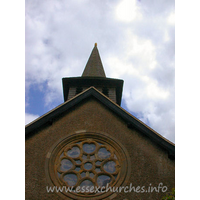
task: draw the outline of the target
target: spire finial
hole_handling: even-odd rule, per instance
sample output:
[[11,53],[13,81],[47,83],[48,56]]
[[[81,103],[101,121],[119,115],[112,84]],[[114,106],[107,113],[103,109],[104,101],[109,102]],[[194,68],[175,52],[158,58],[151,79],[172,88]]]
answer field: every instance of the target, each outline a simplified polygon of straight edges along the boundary
[[95,47],[97,47],[97,43],[95,43]]

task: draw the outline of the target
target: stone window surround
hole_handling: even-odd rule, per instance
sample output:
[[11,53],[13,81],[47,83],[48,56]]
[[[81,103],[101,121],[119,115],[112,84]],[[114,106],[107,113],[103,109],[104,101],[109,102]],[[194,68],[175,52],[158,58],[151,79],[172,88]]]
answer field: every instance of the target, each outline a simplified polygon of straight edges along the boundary
[[[111,182],[110,187],[117,187],[126,185],[129,177],[130,177],[130,158],[128,153],[124,146],[118,141],[116,139],[105,133],[92,131],[80,130],[67,136],[67,137],[62,138],[53,145],[50,150],[47,154],[46,159],[46,164],[45,169],[47,180],[50,186],[64,186],[63,182],[59,180],[59,178],[56,173],[58,168],[58,161],[63,151],[63,149],[70,148],[73,146],[81,147],[75,143],[83,141],[82,144],[87,143],[95,144],[100,143],[109,151],[111,152],[111,158],[107,159],[107,161],[116,161],[116,171],[111,175],[107,173],[111,178]],[[102,199],[107,198],[111,199],[117,196],[110,191],[106,193],[91,194],[85,193],[86,194],[80,193],[81,194],[67,192],[59,193],[55,193],[63,198],[67,197],[73,199]],[[105,174],[105,172],[94,173],[95,168],[94,165],[91,171],[95,175],[93,179],[87,178],[93,182],[97,187],[97,179],[98,175]],[[99,167],[102,169],[106,161],[102,160],[103,165]],[[115,181],[112,175],[117,176]],[[78,156],[75,160],[81,160]],[[115,158],[114,157],[113,151],[116,153]],[[97,162],[97,155],[95,155],[96,159],[95,162]],[[78,179],[79,185],[80,183],[79,177]],[[89,162],[88,160],[83,163]],[[94,154],[98,154],[95,151]],[[82,169],[84,167],[80,166]],[[86,175],[89,176],[89,173]],[[80,174],[77,176],[80,177]],[[117,160],[115,159],[117,157]]]

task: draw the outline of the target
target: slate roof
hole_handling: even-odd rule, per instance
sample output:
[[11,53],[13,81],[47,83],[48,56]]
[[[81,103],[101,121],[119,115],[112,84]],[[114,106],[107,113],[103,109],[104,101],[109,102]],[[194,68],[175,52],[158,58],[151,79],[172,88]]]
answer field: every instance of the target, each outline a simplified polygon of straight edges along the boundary
[[97,48],[97,43],[95,43],[95,45],[92,51],[87,63],[83,72],[82,77],[106,77],[103,66],[101,60],[98,49]]
[[69,109],[75,106],[80,103],[84,100],[88,98],[93,97],[99,101],[121,118],[125,121],[126,121],[128,128],[134,128],[138,130],[143,134],[149,138],[158,145],[168,151],[168,155],[170,159],[174,159],[175,157],[175,145],[148,126],[138,119],[129,113],[121,107],[115,103],[106,96],[100,92],[94,87],[91,87],[77,95],[71,99],[63,103],[50,111],[27,125],[26,124],[25,131],[25,135],[27,136],[29,135],[38,129],[42,126],[53,122],[54,118],[58,117]]

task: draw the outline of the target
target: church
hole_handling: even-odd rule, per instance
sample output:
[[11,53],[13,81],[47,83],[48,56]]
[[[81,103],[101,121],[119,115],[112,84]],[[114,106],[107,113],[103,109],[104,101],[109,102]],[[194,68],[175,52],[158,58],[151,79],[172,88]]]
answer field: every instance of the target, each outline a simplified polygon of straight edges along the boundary
[[161,199],[175,187],[175,145],[121,107],[121,103],[123,87],[123,80],[119,79],[107,78],[104,70],[96,42],[81,77],[70,77],[62,79],[63,87],[64,103],[51,110],[42,116],[25,126],[25,171],[26,199],[49,199],[56,200],[60,199],[75,200],[84,200],[89,199],[100,200],[105,199],[128,200],[152,200]]

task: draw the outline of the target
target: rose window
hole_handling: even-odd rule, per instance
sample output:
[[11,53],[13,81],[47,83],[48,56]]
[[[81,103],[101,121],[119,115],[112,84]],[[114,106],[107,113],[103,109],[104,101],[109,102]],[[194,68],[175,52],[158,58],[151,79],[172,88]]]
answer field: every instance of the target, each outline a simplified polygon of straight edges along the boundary
[[113,192],[98,191],[95,193],[95,188],[106,187],[120,186],[125,180],[128,170],[128,160],[123,160],[128,156],[117,142],[116,144],[111,138],[102,134],[91,133],[83,134],[79,134],[80,137],[75,136],[71,135],[71,137],[65,139],[53,150],[52,155],[49,161],[49,170],[51,178],[53,184],[58,186],[73,187],[73,191],[63,194],[68,196],[72,198],[88,198],[95,197],[95,199],[102,199],[107,196]]

